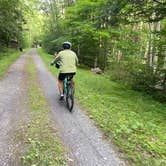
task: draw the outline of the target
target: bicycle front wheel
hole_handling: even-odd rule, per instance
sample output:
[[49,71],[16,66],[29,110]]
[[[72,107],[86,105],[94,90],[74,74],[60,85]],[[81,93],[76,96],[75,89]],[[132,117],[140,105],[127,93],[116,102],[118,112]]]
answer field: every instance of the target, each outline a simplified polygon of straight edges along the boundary
[[69,86],[67,92],[66,98],[67,108],[68,108],[70,112],[72,112],[74,104],[74,87]]

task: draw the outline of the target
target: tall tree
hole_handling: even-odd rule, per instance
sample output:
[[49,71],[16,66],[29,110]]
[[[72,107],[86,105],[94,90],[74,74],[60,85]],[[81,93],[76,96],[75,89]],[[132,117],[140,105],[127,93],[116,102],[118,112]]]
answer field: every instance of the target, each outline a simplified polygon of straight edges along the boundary
[[4,1],[0,1],[0,39],[1,44],[4,44],[8,46],[11,39],[18,40],[21,38],[22,27],[25,22],[25,21],[22,14],[22,2],[19,0],[2,0]]

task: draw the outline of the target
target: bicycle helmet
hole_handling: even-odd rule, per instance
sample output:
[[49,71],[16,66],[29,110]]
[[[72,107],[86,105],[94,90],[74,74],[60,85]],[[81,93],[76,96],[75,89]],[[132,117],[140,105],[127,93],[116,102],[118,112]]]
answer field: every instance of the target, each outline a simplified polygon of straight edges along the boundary
[[63,43],[63,48],[66,49],[70,49],[71,47],[71,43],[67,41]]

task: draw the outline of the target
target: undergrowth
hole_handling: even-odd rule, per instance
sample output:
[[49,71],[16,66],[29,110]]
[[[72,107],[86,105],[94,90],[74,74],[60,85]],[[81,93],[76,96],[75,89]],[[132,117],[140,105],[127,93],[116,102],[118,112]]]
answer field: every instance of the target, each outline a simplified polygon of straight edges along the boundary
[[11,49],[6,49],[5,51],[1,52],[0,53],[0,77],[2,77],[6,72],[9,67],[19,56],[23,54],[23,53],[17,50]]

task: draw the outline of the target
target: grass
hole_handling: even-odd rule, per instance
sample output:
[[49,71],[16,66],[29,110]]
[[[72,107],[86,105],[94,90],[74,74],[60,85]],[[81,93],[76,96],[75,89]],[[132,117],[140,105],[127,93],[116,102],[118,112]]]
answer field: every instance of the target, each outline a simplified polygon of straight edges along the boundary
[[[87,70],[79,69],[75,77],[76,83],[76,96],[80,102],[87,110],[89,115],[95,122],[103,131],[107,139],[111,139],[119,148],[125,155],[127,159],[131,165],[140,166],[162,166],[166,165],[166,124],[165,126],[166,118],[166,104],[162,104],[152,99],[150,96],[128,89],[122,85],[115,82],[112,82],[104,76],[96,75]],[[53,73],[57,75],[56,69],[50,67],[49,64],[52,59],[52,57],[41,50],[39,50],[40,55]]]
[[24,142],[26,142],[28,147],[28,149],[24,156],[22,158],[22,165],[31,166],[62,166],[67,165],[66,162],[64,155],[65,154],[63,146],[57,138],[55,134],[56,134],[53,128],[49,119],[49,108],[43,93],[39,85],[39,83],[37,79],[37,72],[35,67],[31,59],[30,62],[27,67],[28,75],[28,83],[29,87],[28,91],[29,107],[31,111],[31,123],[28,124],[24,132],[24,134],[26,130],[26,133],[24,137]]
[[9,67],[19,56],[23,54],[24,53],[14,49],[6,49],[4,50],[6,51],[0,52],[0,77],[1,77],[5,74]]

